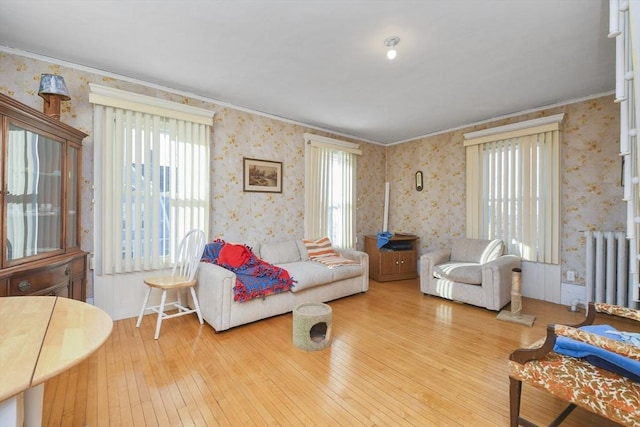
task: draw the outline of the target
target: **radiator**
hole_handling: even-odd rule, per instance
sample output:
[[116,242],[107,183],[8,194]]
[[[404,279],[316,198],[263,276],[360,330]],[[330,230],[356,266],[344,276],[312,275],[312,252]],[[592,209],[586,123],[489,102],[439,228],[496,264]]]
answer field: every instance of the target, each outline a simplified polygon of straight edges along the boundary
[[629,284],[628,263],[628,244],[625,234],[621,232],[597,231],[587,231],[585,235],[586,239],[586,266],[585,279],[587,300],[591,302],[601,302],[628,307],[631,300]]

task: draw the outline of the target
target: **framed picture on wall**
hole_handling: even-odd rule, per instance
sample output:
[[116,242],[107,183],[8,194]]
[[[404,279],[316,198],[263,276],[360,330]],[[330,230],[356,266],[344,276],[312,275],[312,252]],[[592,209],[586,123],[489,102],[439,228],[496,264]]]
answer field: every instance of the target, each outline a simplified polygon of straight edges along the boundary
[[248,158],[243,158],[243,191],[248,192],[261,192],[282,193],[282,162],[263,160]]

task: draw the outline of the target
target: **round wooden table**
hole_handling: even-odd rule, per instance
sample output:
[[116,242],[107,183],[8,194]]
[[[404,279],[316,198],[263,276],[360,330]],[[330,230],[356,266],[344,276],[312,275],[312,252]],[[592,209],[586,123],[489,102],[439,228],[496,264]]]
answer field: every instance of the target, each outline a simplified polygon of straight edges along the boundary
[[41,426],[44,389],[44,382],[81,362],[93,353],[104,343],[111,333],[113,325],[112,319],[103,311],[89,304],[68,298],[49,296],[34,296],[30,297],[8,297],[0,298],[0,398],[0,426]]

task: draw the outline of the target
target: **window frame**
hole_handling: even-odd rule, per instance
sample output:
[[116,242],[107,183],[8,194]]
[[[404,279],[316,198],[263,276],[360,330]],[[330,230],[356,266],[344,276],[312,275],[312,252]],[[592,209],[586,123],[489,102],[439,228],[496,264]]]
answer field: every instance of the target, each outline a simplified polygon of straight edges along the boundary
[[[464,145],[466,149],[467,175],[466,187],[467,197],[467,237],[491,239],[498,238],[504,240],[509,252],[520,256],[526,260],[558,265],[560,261],[560,127],[564,113],[464,134]],[[511,197],[519,195],[518,201],[512,199],[508,209],[519,214],[514,219],[512,215],[498,216],[495,212],[491,213],[486,205],[488,180],[486,173],[492,167],[496,174],[496,181],[506,183],[505,187],[516,180],[518,188],[509,188]],[[485,164],[489,149],[494,149],[497,154],[492,165]],[[499,165],[499,156],[510,152],[512,156]],[[499,175],[505,172],[518,175],[513,179]],[[496,184],[495,191],[504,193],[505,189]],[[493,229],[487,226],[495,219]],[[518,158],[513,151],[514,146],[518,152]],[[507,197],[502,196],[500,204]],[[509,148],[500,147],[501,143]]]
[[[212,120],[214,113],[208,110],[97,85],[91,83],[89,100],[94,106],[95,209],[94,216],[94,225],[97,242],[94,246],[96,275],[163,269],[170,265],[177,245],[184,234],[191,228],[200,228],[208,235],[209,219],[209,164]],[[141,211],[141,205],[146,202],[162,204],[160,192],[153,192],[149,187],[155,182],[160,182],[163,174],[153,168],[151,181],[142,180],[144,165],[160,164],[160,150],[166,151],[163,165],[169,167],[171,200],[169,223],[169,253],[161,253],[159,248],[144,243],[144,250],[139,246],[143,244],[140,233],[137,242],[138,254],[134,254],[131,244],[127,245],[127,237],[134,226],[136,234],[143,219],[147,224],[152,217],[160,225],[160,215],[167,213],[158,211],[153,216]],[[131,218],[122,216],[126,197],[136,196],[135,211],[129,211]],[[138,188],[131,188],[127,194],[125,186],[143,184],[152,195],[146,195]],[[123,251],[127,248],[132,250],[123,258]],[[128,218],[132,226],[122,224]],[[199,168],[191,164],[197,159]],[[135,171],[134,164],[141,167],[139,171]],[[176,174],[179,168],[182,172],[179,178]],[[202,173],[207,174],[206,180],[201,177]],[[184,181],[177,186],[178,179]],[[124,158],[122,165],[117,164]]]
[[[305,205],[304,226],[305,238],[314,239],[329,237],[336,247],[354,249],[356,244],[356,199],[357,157],[363,153],[357,144],[312,134],[304,133],[305,147]],[[333,179],[341,172],[343,180],[332,185]],[[340,201],[335,200],[336,193],[341,193]],[[340,231],[335,231],[336,220],[339,224]],[[338,166],[338,171],[334,172],[332,166]],[[337,191],[331,191],[329,187],[333,187]]]

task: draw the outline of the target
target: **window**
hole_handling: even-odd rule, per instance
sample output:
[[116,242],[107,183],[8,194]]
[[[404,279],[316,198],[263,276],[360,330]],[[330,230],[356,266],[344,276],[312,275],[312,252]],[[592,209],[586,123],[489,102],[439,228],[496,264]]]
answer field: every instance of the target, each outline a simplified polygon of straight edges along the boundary
[[305,133],[305,237],[313,239],[328,236],[335,246],[345,248],[355,248],[355,214],[356,174],[357,155],[361,154],[358,145],[315,135]]
[[209,151],[211,112],[91,84],[90,102],[94,103],[95,149],[96,173],[96,269],[98,274],[109,274],[161,269],[171,264],[175,247],[183,236],[192,228],[199,228],[207,232],[209,208]]
[[488,239],[500,238],[505,242],[509,252],[530,261],[552,264],[559,264],[559,207],[560,201],[559,162],[560,156],[559,125],[563,116],[562,114],[506,126],[464,134],[467,157],[467,236]]

